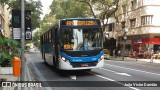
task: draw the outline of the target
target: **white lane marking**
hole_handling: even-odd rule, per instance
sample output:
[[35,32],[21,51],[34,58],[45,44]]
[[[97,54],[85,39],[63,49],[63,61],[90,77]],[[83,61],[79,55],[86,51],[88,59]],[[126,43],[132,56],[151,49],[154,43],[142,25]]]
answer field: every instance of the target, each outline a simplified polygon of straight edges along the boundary
[[109,64],[105,64],[105,65],[112,66],[120,68],[126,69],[134,71],[141,72],[154,75],[160,76],[160,74],[156,73],[148,72],[146,71],[133,69],[124,67],[113,65]]
[[115,73],[117,74],[125,76],[132,76],[126,73]]
[[[27,62],[25,71],[26,70],[27,71],[25,76],[28,77],[28,81],[32,81],[32,80],[29,69],[28,70],[28,65],[29,63],[26,59]],[[28,87],[29,90],[33,90],[32,87]]]
[[[99,75],[89,71],[86,71],[91,74],[99,77],[110,81],[115,81],[113,82],[117,83],[121,85],[125,85],[122,83],[109,78]],[[133,87],[127,87],[132,89],[135,90],[140,90],[140,89]]]
[[116,74],[127,76],[132,76],[126,73],[121,73],[107,69],[103,68],[98,68],[100,69],[112,72]]
[[156,68],[160,68],[160,67],[154,66],[143,65],[144,63],[148,63],[149,62],[144,62],[140,63],[136,64],[138,63],[133,63],[123,62],[126,64],[133,64],[131,65],[135,64],[133,65],[138,65],[138,64],[142,66],[155,68],[158,69]]
[[102,78],[110,81],[115,81],[115,80],[102,76],[91,72],[87,71],[89,73]]
[[[142,66],[154,68],[158,69],[156,68],[160,68],[160,67],[155,66],[151,66],[140,64]],[[135,65],[137,65],[136,63]]]
[[128,87],[135,90],[140,90],[140,89],[133,87]]
[[76,80],[76,75],[73,75],[69,77],[72,78],[70,79]]

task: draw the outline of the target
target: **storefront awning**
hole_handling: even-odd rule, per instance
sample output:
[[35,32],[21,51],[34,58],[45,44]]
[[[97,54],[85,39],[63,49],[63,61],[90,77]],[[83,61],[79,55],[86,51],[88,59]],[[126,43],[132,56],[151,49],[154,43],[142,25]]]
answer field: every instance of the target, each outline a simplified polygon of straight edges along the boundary
[[134,40],[134,42],[132,43],[137,44],[159,44],[160,46],[160,38],[146,38],[142,39]]
[[142,44],[160,44],[160,38],[144,38],[146,39],[142,39]]

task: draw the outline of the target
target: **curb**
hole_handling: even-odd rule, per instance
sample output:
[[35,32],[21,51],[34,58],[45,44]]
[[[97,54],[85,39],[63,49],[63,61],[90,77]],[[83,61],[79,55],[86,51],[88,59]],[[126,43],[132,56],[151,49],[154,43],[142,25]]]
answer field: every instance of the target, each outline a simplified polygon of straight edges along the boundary
[[[116,58],[108,58],[110,59],[104,58],[107,60],[120,61],[139,61],[146,62],[150,63],[150,61],[152,59],[139,59],[126,57],[124,58],[126,59],[122,60],[122,57],[118,57]],[[152,63],[160,63],[160,59],[153,59],[153,62],[151,62]]]
[[[46,81],[46,80],[38,69],[34,63],[31,59],[32,58],[26,58],[27,61],[29,61],[29,62],[32,67],[30,68],[34,69],[36,75],[36,79],[40,81]],[[48,87],[44,87],[44,90],[52,90],[51,86],[50,88],[47,82],[44,82],[42,83]],[[28,54],[25,54],[26,57],[29,57]],[[28,59],[29,60],[27,60],[27,59]]]
[[0,67],[0,75],[13,75],[13,67]]
[[159,60],[153,59],[153,62],[150,62],[151,59],[138,59],[138,61],[140,61],[152,63],[160,63],[160,60],[158,59]]

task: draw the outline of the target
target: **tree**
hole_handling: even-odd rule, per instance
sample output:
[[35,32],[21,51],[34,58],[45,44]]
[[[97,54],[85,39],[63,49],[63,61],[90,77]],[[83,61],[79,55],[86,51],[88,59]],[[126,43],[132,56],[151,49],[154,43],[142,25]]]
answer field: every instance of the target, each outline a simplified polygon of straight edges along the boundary
[[57,22],[57,20],[53,15],[47,14],[46,14],[40,24],[40,28],[34,35],[32,41],[33,41],[35,46],[38,47],[40,47],[40,35],[50,28],[52,26]]
[[8,4],[10,0],[1,0],[0,2],[3,3]]
[[[116,12],[118,8],[118,4],[119,0],[77,0],[75,1],[84,3],[89,7],[92,14],[92,17],[97,18],[98,18],[102,21],[103,27],[103,32],[105,29],[106,24],[107,26],[108,18],[111,17]],[[107,19],[107,21],[105,24],[104,20]]]
[[87,11],[88,7],[85,7],[87,6],[83,3],[77,2],[74,0],[54,0],[51,5],[50,7],[51,11],[50,15],[51,13],[51,15],[55,15],[56,19],[72,18],[79,17],[85,17],[90,16]]
[[57,19],[55,18],[56,17],[50,14],[46,14],[48,15],[45,15],[43,19],[41,24],[40,25],[41,29],[40,27],[40,32],[41,34],[47,30],[48,28],[49,30],[49,26],[50,27],[57,23]]

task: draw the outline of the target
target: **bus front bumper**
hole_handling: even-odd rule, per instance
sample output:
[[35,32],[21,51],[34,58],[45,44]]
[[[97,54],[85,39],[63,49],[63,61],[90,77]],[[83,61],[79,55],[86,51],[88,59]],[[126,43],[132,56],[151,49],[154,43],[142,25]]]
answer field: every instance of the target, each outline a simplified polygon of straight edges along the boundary
[[93,66],[81,67],[74,67],[69,63],[66,62],[62,60],[60,60],[59,64],[59,68],[62,70],[78,70],[89,69],[100,68],[104,66],[104,59],[100,60],[96,65],[97,66]]

